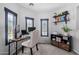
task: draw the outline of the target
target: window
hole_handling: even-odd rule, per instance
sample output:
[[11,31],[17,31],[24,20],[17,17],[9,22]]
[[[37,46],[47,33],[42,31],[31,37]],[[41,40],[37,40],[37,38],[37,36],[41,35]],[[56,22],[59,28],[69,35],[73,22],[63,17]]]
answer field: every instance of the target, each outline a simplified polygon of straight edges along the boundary
[[28,33],[28,27],[34,27],[34,18],[26,17],[25,16],[26,22],[26,30]]
[[16,33],[15,28],[17,24],[17,20],[16,22],[17,18],[17,14],[7,8],[3,8],[5,9],[5,44],[7,45],[9,42],[11,40],[15,38],[16,38]]
[[48,36],[48,19],[41,19],[41,36]]

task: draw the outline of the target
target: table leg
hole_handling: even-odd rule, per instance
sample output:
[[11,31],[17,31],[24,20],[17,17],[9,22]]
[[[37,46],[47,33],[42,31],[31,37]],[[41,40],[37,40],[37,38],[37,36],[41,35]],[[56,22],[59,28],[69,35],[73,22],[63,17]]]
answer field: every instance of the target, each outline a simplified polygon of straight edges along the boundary
[[22,46],[22,53],[24,53],[24,46]]
[[16,42],[16,56],[17,54],[17,40]]
[[32,56],[33,54],[32,48],[31,47],[30,50]]
[[10,56],[10,43],[9,45],[8,53]]

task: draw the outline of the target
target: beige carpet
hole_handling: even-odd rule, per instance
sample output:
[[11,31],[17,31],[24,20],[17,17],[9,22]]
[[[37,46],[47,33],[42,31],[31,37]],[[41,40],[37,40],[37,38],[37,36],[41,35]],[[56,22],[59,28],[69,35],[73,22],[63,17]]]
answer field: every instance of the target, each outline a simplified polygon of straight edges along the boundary
[[[77,55],[73,52],[68,52],[62,49],[56,47],[50,44],[40,44],[38,45],[39,51],[36,50],[36,47],[33,48],[33,54],[36,55]],[[25,55],[30,55],[30,49],[29,48],[25,48],[24,53],[22,54],[22,51],[20,51],[18,55]]]

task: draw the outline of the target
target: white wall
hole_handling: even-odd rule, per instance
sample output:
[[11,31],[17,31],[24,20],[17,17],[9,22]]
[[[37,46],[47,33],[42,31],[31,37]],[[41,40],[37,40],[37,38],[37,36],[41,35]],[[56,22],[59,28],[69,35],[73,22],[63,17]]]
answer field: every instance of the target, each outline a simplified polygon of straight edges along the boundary
[[[5,14],[4,7],[5,7],[13,11],[18,14],[18,19],[17,17],[18,24],[20,24],[21,29],[25,29],[25,15],[27,17],[31,17],[35,18],[36,17],[35,12],[25,8],[17,4],[0,4],[0,54],[8,54],[8,46],[5,46]],[[13,47],[15,47],[14,43],[12,44],[11,45],[11,52],[12,54],[15,50],[15,48]],[[17,43],[20,44],[21,44],[22,43]],[[22,45],[20,45],[20,46],[21,46]]]
[[79,4],[76,4],[76,9],[75,7],[76,11],[75,9],[76,21],[76,30],[74,32],[74,38],[73,43],[74,49],[73,50],[77,53],[79,54]]
[[50,23],[50,19],[48,18],[50,18],[50,14],[47,12],[43,12],[41,13],[42,12],[38,13],[37,19],[39,20],[35,21],[38,23],[37,29],[38,28],[40,32],[40,38],[42,38],[38,41],[41,43],[50,43],[50,38],[49,40],[50,37],[50,27],[48,26],[49,27],[48,29],[49,35],[48,37],[41,37],[41,23],[40,19],[48,19],[48,23],[50,24],[47,25],[51,24]]
[[69,26],[67,27],[70,27],[73,31],[70,32],[70,33],[72,36],[73,37],[72,42],[73,50],[77,53],[79,54],[79,42],[78,44],[79,40],[79,32],[78,34],[79,30],[79,4],[70,4],[70,5],[63,7],[57,8],[57,9],[53,11],[53,8],[52,11],[44,12],[39,12],[38,15],[39,13],[38,18],[38,24],[39,24],[38,28],[40,29],[40,19],[45,18],[49,18],[49,37],[45,38],[41,37],[40,42],[47,43],[51,42],[50,41],[50,34],[51,34],[55,31],[59,31],[57,32],[62,33],[61,27],[62,29],[63,25],[66,25],[63,23],[58,23],[58,25],[56,25],[53,23],[54,17],[53,19],[54,13],[58,13],[58,14],[64,11],[67,11],[71,14],[69,16],[70,20],[67,25]]
[[[70,4],[70,5],[56,10],[55,11],[54,10],[52,14],[56,13],[60,13],[64,11],[68,11],[70,14],[70,20],[67,25],[70,26],[68,27],[72,29],[72,31],[70,33],[72,36],[73,37],[72,42],[73,50],[77,53],[79,54],[79,42],[78,44],[79,40],[79,32],[78,34],[79,30],[79,7],[77,11],[77,6],[79,6],[79,4]],[[51,33],[57,30],[59,33],[62,33],[61,27],[65,24],[62,23],[57,24],[59,25],[54,25],[52,22],[53,22],[53,18],[51,21],[51,32]]]
[[[10,8],[10,9],[13,9],[14,12],[15,10],[17,11],[15,8],[17,8],[17,6],[15,5],[12,7],[12,4],[10,5],[10,4],[7,5],[7,4],[0,4],[0,33],[1,33],[0,42],[2,42],[0,43],[0,54],[7,54],[8,51],[8,46],[5,46],[5,11],[4,11],[4,6]],[[14,8],[14,7],[16,7]]]
[[[37,13],[31,10],[25,8],[21,6],[18,7],[22,9],[20,10],[19,8],[19,13],[21,14],[18,14],[22,17],[19,17],[19,21],[17,22],[20,22],[21,29],[26,29],[25,24],[26,26],[25,21],[25,15],[26,17],[30,17],[35,18],[33,19],[36,20],[37,14]],[[34,26],[36,26],[35,23],[35,22],[34,20]]]
[[[72,29],[75,30],[76,29],[76,25],[75,14],[75,3],[74,5],[72,4],[71,3],[69,7],[69,5],[67,6],[58,8],[55,10],[52,9],[52,11],[46,11],[48,12],[44,11],[46,12],[42,11],[44,12],[39,12],[38,15],[37,19],[38,17],[38,21],[37,21],[39,25],[38,26],[39,30],[40,28],[40,19],[44,19],[48,18],[49,20],[49,37],[44,37],[46,38],[43,37],[42,36],[40,41],[44,43],[50,43],[50,33],[51,35],[54,31],[58,31],[60,34],[62,32],[61,28],[64,27],[62,26],[66,24],[62,23],[58,23],[58,25],[56,25],[52,22],[54,21],[53,15],[54,17],[54,13],[58,13],[58,14],[64,11],[68,11],[70,14],[70,22],[68,22],[68,26]],[[72,8],[72,6],[73,6],[73,7]]]
[[[53,16],[55,12],[58,13],[60,13],[67,10],[68,12],[69,10],[70,16],[70,22],[68,22],[68,26],[72,29],[74,30],[71,32],[71,34],[73,37],[73,50],[75,51],[79,51],[78,48],[79,50],[79,46],[77,45],[79,45],[78,41],[79,41],[78,37],[79,39],[78,35],[79,35],[77,31],[75,31],[79,29],[77,27],[79,26],[78,23],[79,23],[78,18],[79,20],[78,16],[75,15],[79,14],[77,12],[79,9],[77,9],[77,5],[75,4],[70,4],[69,6],[61,7],[63,8],[58,8],[58,9],[53,11],[53,8],[52,11],[44,12],[38,12],[38,13],[29,9],[27,9],[17,4],[0,4],[0,54],[7,54],[8,52],[8,46],[5,46],[5,16],[4,7],[6,7],[18,14],[18,24],[20,24],[21,29],[25,29],[25,16],[28,17],[33,17],[35,19],[34,23],[36,24],[34,24],[36,28],[40,30],[41,26],[40,28],[40,19],[47,18],[49,19],[49,37],[42,37],[40,36],[41,39],[39,41],[42,43],[50,43],[50,34],[54,32],[55,31],[57,31],[61,33],[61,28],[63,25],[64,24],[60,23],[57,25],[56,26],[53,22],[52,24],[53,20]],[[11,46],[11,52],[15,52],[13,51],[15,50],[13,46],[14,46],[14,42]]]
[[[52,13],[58,12],[56,13],[60,13],[64,11],[67,11],[71,14],[69,15],[70,21],[68,22],[68,26],[72,29],[76,29],[76,25],[75,22],[76,24],[75,15],[75,6],[73,5],[68,6],[63,8],[58,9]],[[61,30],[61,27],[59,27],[64,25],[61,23],[60,22],[57,26],[57,28],[60,28]],[[72,8],[72,6],[73,6],[73,7]],[[72,27],[72,25],[73,25],[73,26]],[[52,26],[52,28],[53,28],[53,27]]]

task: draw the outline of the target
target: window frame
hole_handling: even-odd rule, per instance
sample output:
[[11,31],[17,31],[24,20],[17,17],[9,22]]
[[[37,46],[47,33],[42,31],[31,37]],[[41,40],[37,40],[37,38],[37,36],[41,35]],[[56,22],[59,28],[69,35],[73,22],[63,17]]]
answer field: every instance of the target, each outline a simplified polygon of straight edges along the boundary
[[[8,45],[9,44],[8,37],[8,13],[9,13],[13,14],[16,18],[15,27],[17,24],[17,13],[16,13],[5,7],[4,6],[5,16],[5,45]],[[15,31],[15,38],[17,38],[16,28]]]
[[32,20],[32,27],[34,27],[34,18],[29,17],[25,17],[26,27],[25,25],[26,29],[26,32],[28,32],[27,29],[27,19]]
[[[48,30],[49,26],[48,21],[50,19],[40,19],[41,23],[41,37],[48,37],[49,35],[49,28]],[[42,21],[47,21],[47,35],[42,35]]]

